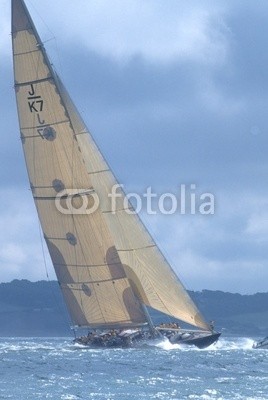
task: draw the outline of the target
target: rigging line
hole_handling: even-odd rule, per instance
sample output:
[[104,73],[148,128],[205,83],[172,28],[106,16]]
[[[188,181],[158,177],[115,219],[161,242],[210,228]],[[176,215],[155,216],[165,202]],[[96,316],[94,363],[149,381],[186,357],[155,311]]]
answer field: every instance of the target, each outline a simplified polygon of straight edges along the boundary
[[[74,174],[75,162],[75,155],[76,145],[75,141],[76,141],[74,133],[75,133],[75,131],[73,127],[69,111],[65,105],[65,101],[64,103],[64,107],[66,110],[68,114],[71,126],[72,132],[72,139],[71,144],[72,142],[71,157],[71,174],[72,188],[74,188],[75,178]],[[80,270],[78,267],[78,263],[77,250],[75,245],[74,248],[74,257],[76,272],[77,278],[77,282],[80,282]],[[72,228],[73,232],[75,232],[75,235],[78,239],[78,246],[79,244],[82,250],[82,245],[80,240],[78,237],[77,233],[77,229],[75,221],[74,214],[73,213],[71,214]],[[81,311],[82,311],[86,320],[88,320],[87,319],[84,308],[82,294],[82,290],[79,294],[81,307]]]
[[33,2],[29,0],[29,4],[30,3],[32,8],[33,8],[35,12],[38,16],[42,22],[51,34],[54,35],[54,34],[50,28],[49,27],[45,20],[43,19],[42,14],[41,15],[36,7],[35,7]]
[[50,62],[50,58],[47,53],[45,49],[45,52],[43,44],[48,42],[52,40],[55,44],[55,50],[57,57],[57,59],[58,69],[61,73],[62,71],[61,59],[59,55],[60,53],[56,35],[54,33],[50,28],[37,9],[34,5],[32,1],[29,0],[30,3],[35,12],[38,16],[47,30],[47,31],[53,36],[48,39],[44,41],[42,41],[37,32],[34,25],[34,32],[37,37],[40,41],[39,48],[44,49],[42,50],[41,50],[43,54],[45,59],[53,71],[52,72],[52,76],[55,75],[55,71],[54,66],[52,60]]
[[42,44],[44,44],[50,41],[56,40],[56,38],[54,35],[53,37],[48,39],[44,41],[42,41]]
[[50,281],[47,265],[45,254],[43,242],[42,237],[42,230],[41,225],[38,217],[39,224],[38,222],[39,232],[39,233],[41,244],[42,253],[43,259],[46,275],[48,281],[50,282]]
[[[62,314],[63,308],[64,306],[60,308],[60,305],[56,297],[55,292],[52,287],[51,282],[52,282],[49,276],[49,275],[46,258],[44,246],[44,241],[43,243],[44,238],[42,234],[42,229],[41,224],[38,217],[38,223],[39,233],[41,245],[42,252],[43,262],[45,269],[47,280],[49,284],[49,286],[52,298],[54,299],[54,303],[58,309],[58,312],[63,322],[65,323],[65,320],[63,312]],[[65,302],[62,302],[65,304],[65,315],[66,313],[69,320],[69,326],[75,322],[73,321],[72,321],[67,309]]]
[[42,45],[45,43],[52,41],[55,43],[56,48],[56,52],[58,60],[58,62],[60,66],[60,71],[61,69],[59,53],[59,49],[56,36],[49,26],[43,18],[42,15],[34,5],[32,1],[29,1],[29,2],[37,15],[42,22],[42,23],[45,27],[51,36],[51,37],[43,41],[42,40]]

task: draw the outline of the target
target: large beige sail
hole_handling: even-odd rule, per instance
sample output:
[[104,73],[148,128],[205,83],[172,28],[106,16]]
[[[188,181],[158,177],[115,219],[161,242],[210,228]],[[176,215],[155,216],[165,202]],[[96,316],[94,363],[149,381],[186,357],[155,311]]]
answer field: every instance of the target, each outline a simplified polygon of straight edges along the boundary
[[[146,318],[139,304],[142,303],[198,327],[208,329],[208,326],[174,272],[159,250],[137,215],[129,213],[131,206],[126,200],[122,190],[118,187],[116,192],[121,194],[114,204],[111,195],[117,182],[61,83],[53,71],[44,49],[22,0],[12,0],[14,66],[15,84],[22,140],[29,177],[38,213],[56,273],[74,323],[81,326],[112,326],[137,325],[145,322]],[[70,204],[71,198],[75,202],[83,201],[91,207],[96,193],[100,201],[100,207],[92,214],[61,213],[55,205],[60,198],[58,204],[63,210]]]
[[[143,303],[162,312],[196,326],[206,329],[210,329],[208,325],[191,299],[187,292],[145,228],[138,215],[127,213],[132,209],[119,185],[76,109],[62,83],[58,82],[75,131],[79,145],[84,157],[86,167],[94,188],[100,200],[100,206],[113,238],[121,261],[124,266],[125,271],[131,282],[136,294]],[[112,194],[115,189],[117,194],[122,194],[113,201]]]
[[[136,326],[147,321],[140,304],[136,297],[116,250],[115,245],[101,210],[97,210],[94,214],[65,213],[60,211],[68,210],[71,199],[74,203],[82,200],[90,206],[94,198],[94,185],[86,170],[82,152],[79,147],[71,121],[58,87],[56,77],[49,62],[44,49],[23,1],[12,0],[12,28],[15,86],[22,142],[32,191],[41,224],[54,267],[69,311],[74,324],[79,326],[106,327]],[[75,197],[75,190],[80,193]]]

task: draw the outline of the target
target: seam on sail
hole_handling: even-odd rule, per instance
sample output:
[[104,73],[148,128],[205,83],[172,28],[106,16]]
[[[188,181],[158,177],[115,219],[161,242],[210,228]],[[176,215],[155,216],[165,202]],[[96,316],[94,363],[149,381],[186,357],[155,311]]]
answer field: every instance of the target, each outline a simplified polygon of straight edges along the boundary
[[[72,290],[81,291],[83,292],[84,291],[81,287],[81,285],[86,284],[94,284],[110,282],[118,281],[122,280],[126,280],[127,279],[125,276],[121,276],[123,277],[109,279],[97,280],[81,281],[77,281],[75,284],[70,282],[71,283],[65,283],[66,285],[70,285],[72,286]],[[80,285],[80,287],[74,287],[74,285]]]
[[[21,130],[32,130],[34,129],[47,127],[54,126],[62,124],[69,124],[69,120],[62,120],[60,121],[52,122],[48,124],[39,125],[27,127],[21,127]],[[30,137],[41,136],[39,135],[35,135],[31,136],[25,136],[26,139]]]
[[[122,263],[120,262],[116,262],[118,263],[95,264],[67,264],[68,267],[79,267],[84,268],[89,267],[87,268],[96,267],[108,267],[112,265],[117,265],[122,266]],[[66,264],[56,263],[54,264],[58,266],[59,267],[66,267]]]
[[154,245],[150,245],[142,247],[129,249],[117,249],[118,252],[124,252],[133,251],[140,250],[144,249],[149,248],[157,247],[156,244],[152,244]]
[[101,170],[88,172],[88,175],[100,173],[105,172],[110,172],[110,170],[108,169],[105,169]]
[[[87,190],[89,191],[81,192],[80,192],[69,194],[64,195],[60,196],[60,198],[65,200],[65,199],[77,197],[84,196],[86,196],[90,194],[96,192],[93,190]],[[55,200],[59,197],[57,196],[34,196],[32,197],[36,200]]]
[[89,132],[84,130],[84,131],[74,133],[74,136],[82,135],[83,134],[87,134],[85,135],[89,134]]
[[19,82],[21,83],[16,82],[14,86],[16,89],[16,87],[25,86],[33,84],[35,84],[39,83],[53,80],[52,76],[47,76],[49,77],[44,78],[31,81]]
[[114,210],[102,210],[102,213],[111,213],[115,214],[115,213],[128,210],[133,212],[135,210],[131,207],[125,207],[127,208],[122,208]]
[[25,52],[18,53],[14,53],[14,56],[18,56],[23,55],[34,53],[40,51],[38,47],[37,49]]

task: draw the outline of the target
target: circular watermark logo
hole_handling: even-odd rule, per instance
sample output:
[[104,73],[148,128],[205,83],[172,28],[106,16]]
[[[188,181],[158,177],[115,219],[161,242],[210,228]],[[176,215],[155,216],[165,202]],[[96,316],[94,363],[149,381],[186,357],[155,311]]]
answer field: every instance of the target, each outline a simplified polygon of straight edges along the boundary
[[100,203],[99,198],[96,192],[91,189],[87,190],[83,189],[64,189],[56,195],[55,202],[56,208],[63,214],[80,215],[87,214],[91,214],[95,212],[99,207]]

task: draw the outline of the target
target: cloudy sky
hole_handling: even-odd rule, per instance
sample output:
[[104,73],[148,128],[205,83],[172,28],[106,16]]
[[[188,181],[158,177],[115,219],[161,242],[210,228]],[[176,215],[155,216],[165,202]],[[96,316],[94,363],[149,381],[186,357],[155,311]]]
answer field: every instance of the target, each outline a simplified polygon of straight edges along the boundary
[[[268,1],[232,0],[211,1],[161,0],[78,0],[74,2],[42,0],[25,0],[52,60],[94,137],[119,180],[128,192],[143,193],[149,186],[157,196],[155,206],[161,194],[169,192],[178,197],[178,209],[174,215],[148,215],[143,210],[142,217],[153,236],[187,288],[194,290],[210,289],[244,293],[266,292],[268,288],[268,101]],[[0,192],[1,196],[0,221],[0,282],[8,282],[15,278],[35,280],[46,279],[46,270],[51,280],[55,278],[42,236],[31,196],[20,142],[13,86],[10,26],[10,0],[1,0],[0,24],[1,80],[0,110],[1,146]],[[181,185],[186,185],[186,194],[195,196],[196,215],[182,214],[179,205]],[[200,194],[210,192],[215,198],[215,215],[199,214]]]

